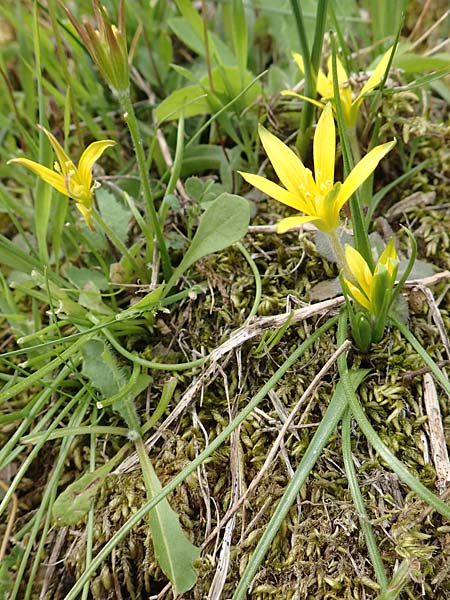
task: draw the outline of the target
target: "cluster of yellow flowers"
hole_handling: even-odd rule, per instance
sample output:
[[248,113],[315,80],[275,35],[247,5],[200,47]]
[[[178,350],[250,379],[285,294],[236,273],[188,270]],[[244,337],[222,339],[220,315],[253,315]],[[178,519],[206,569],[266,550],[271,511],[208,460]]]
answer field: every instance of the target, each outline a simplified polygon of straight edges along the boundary
[[[372,270],[359,252],[348,244],[344,251],[340,248],[336,231],[340,223],[340,211],[352,195],[373,172],[381,160],[395,145],[395,140],[375,147],[358,162],[342,183],[334,180],[336,145],[336,135],[333,112],[334,106],[334,88],[330,58],[328,63],[328,76],[319,70],[317,81],[317,89],[324,102],[319,102],[291,92],[284,92],[285,95],[294,95],[313,103],[323,110],[316,127],[313,143],[314,176],[291,149],[263,127],[259,126],[259,135],[263,146],[282,185],[277,184],[261,176],[244,172],[240,173],[246,181],[269,196],[303,213],[282,219],[276,229],[281,233],[308,222],[312,223],[320,230],[329,235],[342,271],[341,282],[346,298],[351,297],[357,305],[359,313],[353,321],[359,323],[359,331],[353,332],[359,347],[365,350],[372,341],[379,341],[390,306],[398,268],[398,261],[393,240],[389,242]],[[392,55],[392,47],[383,56],[369,79],[355,98],[348,83],[348,76],[341,62],[337,59],[338,86],[345,124],[348,129],[355,127],[359,109],[365,96],[380,84]],[[304,68],[301,56],[294,53],[294,58],[303,73]]]

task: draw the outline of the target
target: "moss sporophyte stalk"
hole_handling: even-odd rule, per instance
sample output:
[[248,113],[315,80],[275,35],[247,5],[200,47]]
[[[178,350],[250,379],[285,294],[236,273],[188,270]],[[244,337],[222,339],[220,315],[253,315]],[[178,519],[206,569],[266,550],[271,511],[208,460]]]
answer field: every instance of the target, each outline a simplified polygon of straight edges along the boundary
[[104,140],[91,143],[83,152],[77,167],[66,153],[53,134],[40,126],[49,140],[57,157],[53,170],[27,158],[13,158],[7,164],[15,163],[21,165],[30,170],[61,193],[75,201],[77,209],[81,212],[88,226],[93,229],[92,217],[95,183],[93,183],[92,172],[93,166],[107,148],[115,144],[114,140]]

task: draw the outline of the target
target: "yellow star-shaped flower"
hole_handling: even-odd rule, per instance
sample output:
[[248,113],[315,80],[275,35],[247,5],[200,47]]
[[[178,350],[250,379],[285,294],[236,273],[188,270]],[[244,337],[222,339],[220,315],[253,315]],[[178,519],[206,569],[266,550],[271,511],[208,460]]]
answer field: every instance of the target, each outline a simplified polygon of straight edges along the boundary
[[7,164],[20,164],[33,172],[65,196],[72,198],[76,203],[76,207],[82,214],[88,226],[93,229],[91,213],[93,204],[93,189],[92,172],[93,166],[107,148],[112,146],[116,143],[111,140],[104,140],[91,143],[84,151],[81,156],[77,167],[68,156],[53,134],[41,127],[47,136],[57,156],[57,161],[54,166],[54,170],[26,158],[13,158]]
[[[365,96],[378,86],[381,82],[388,66],[392,52],[392,46],[383,56],[379,62],[371,75],[357,96],[353,98],[352,90],[348,81],[349,79],[345,69],[338,57],[336,58],[337,68],[337,75],[339,86],[339,92],[345,123],[349,129],[355,126],[359,110]],[[334,92],[332,68],[332,57],[330,56],[327,61],[327,75],[321,70],[318,71],[317,78],[317,91],[320,95],[323,101],[329,101],[334,99]],[[322,109],[325,105],[325,102],[321,102],[290,91],[285,91],[281,94],[295,96],[314,104]],[[304,65],[302,56],[296,52],[292,54],[301,72],[304,73]]]
[[355,166],[343,183],[334,182],[336,143],[336,134],[331,104],[328,103],[321,115],[315,131],[313,149],[315,174],[305,167],[299,157],[284,143],[260,125],[259,132],[261,142],[284,188],[261,176],[243,172],[240,173],[246,181],[269,196],[303,213],[305,216],[294,216],[283,219],[278,225],[278,232],[281,233],[306,222],[312,222],[325,233],[333,232],[339,225],[339,214],[341,209],[354,192],[372,173],[380,161],[395,145],[395,141],[376,146]]

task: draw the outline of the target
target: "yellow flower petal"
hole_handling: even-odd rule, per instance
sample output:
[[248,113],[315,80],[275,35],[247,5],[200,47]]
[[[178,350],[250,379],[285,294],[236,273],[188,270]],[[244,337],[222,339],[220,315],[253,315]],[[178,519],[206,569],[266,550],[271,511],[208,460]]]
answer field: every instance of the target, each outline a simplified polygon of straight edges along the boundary
[[54,135],[43,127],[38,124],[38,128],[44,132],[48,138],[57,156],[58,162],[62,171],[63,175],[71,174],[76,171],[76,167],[64,150]]
[[300,196],[298,196],[265,178],[261,176],[243,172],[239,172],[242,177],[249,183],[269,196],[291,207],[304,212],[304,204]]
[[380,256],[375,270],[375,275],[377,275],[381,265],[386,268],[390,278],[392,279],[392,283],[394,283],[398,268],[398,259],[394,243],[394,239],[392,237],[386,246],[383,252]]
[[370,302],[366,296],[353,284],[351,282],[344,278],[345,282],[352,297],[362,306],[371,312],[372,312],[372,307]]
[[[332,84],[322,71],[320,68],[317,74],[317,78],[316,87],[318,92],[322,97],[329,98],[333,96]],[[302,56],[298,53],[292,53],[294,59],[297,64],[301,73],[304,74],[304,64]],[[298,96],[305,100],[310,101],[312,100],[303,96]],[[311,103],[315,103],[314,101]]]
[[319,220],[314,217],[306,216],[293,216],[282,219],[278,224],[277,227],[277,233],[282,233],[286,232],[291,229],[299,226],[309,222],[313,222]]
[[92,179],[92,169],[94,164],[108,147],[115,145],[115,142],[111,140],[104,140],[98,141],[92,143],[85,149],[80,158],[78,166],[78,180],[85,186],[87,190],[90,190]]
[[328,103],[322,113],[318,121],[314,137],[313,151],[314,155],[314,159],[315,181],[320,193],[325,194],[333,186],[334,180],[335,157],[336,151],[336,138],[334,121],[331,104]]
[[263,127],[261,125],[258,130],[261,141],[266,152],[272,164],[274,169],[283,185],[291,192],[295,193],[299,191],[303,183],[303,177],[305,168],[302,162],[297,156],[289,147]]
[[368,265],[359,252],[347,244],[345,247],[345,255],[347,263],[351,273],[353,274],[358,284],[367,297],[370,297],[370,292],[373,280],[373,276]]
[[361,91],[356,100],[358,100],[378,86],[383,78],[385,74],[393,50],[393,46],[388,49],[388,50],[377,65],[373,73],[368,80],[361,90]]
[[302,74],[304,74],[304,64],[302,56],[299,53],[293,52],[292,55],[298,67]]
[[378,261],[379,263],[384,264],[389,269],[389,263],[393,260],[397,260],[397,255],[395,247],[393,238],[391,238],[380,257]]
[[82,204],[78,203],[75,204],[77,208],[83,216],[88,227],[93,231],[95,231],[95,227],[92,221],[92,209],[87,207]]
[[396,140],[377,146],[370,151],[352,170],[342,185],[336,201],[339,211],[345,203],[355,191],[373,172],[381,160],[395,145]]
[[357,112],[357,108],[355,109],[355,105],[352,101],[352,92],[350,87],[346,87],[344,88],[340,88],[340,97],[345,123],[348,128],[353,126],[356,119]]
[[10,159],[7,164],[19,164],[30,170],[40,177],[44,181],[48,183],[58,191],[66,196],[69,196],[64,176],[55,172],[40,164],[25,158]]
[[320,69],[317,75],[316,88],[321,97],[327,100],[333,97],[334,95],[332,80],[326,77],[324,73]]

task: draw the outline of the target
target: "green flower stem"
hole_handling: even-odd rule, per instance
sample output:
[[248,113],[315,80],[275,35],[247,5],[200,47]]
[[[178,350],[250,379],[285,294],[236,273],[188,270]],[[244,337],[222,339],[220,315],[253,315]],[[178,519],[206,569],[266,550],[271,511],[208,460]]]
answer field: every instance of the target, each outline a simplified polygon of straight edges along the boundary
[[344,273],[346,279],[353,282],[355,278],[354,277],[347,263],[344,250],[337,234],[337,230],[334,230],[328,233],[328,237],[336,258],[339,269],[343,269]]
[[66,596],[65,600],[75,600],[85,584],[92,576],[101,564],[140,521],[165,497],[170,493],[203,463],[231,434],[251,413],[285,374],[299,359],[305,351],[309,348],[336,323],[338,317],[333,317],[327,321],[310,336],[296,349],[245,407],[199,455],[161,490],[152,500],[145,503],[115,534],[113,538],[109,540],[93,559],[89,567],[75,584]]
[[119,95],[119,99],[123,112],[123,116],[130,132],[140,173],[144,196],[146,202],[148,215],[157,241],[158,247],[160,253],[164,277],[167,282],[169,280],[172,272],[170,260],[164,238],[163,233],[154,204],[153,197],[151,190],[149,175],[144,152],[143,145],[133,105],[128,90]]
[[352,458],[351,437],[351,413],[347,408],[342,421],[342,449],[345,469],[352,498],[358,513],[361,528],[365,537],[367,548],[375,573],[380,588],[383,590],[387,587],[388,581],[377,543],[366,510],[364,502],[358,482],[357,475]]
[[128,259],[137,271],[140,268],[134,256],[130,254],[130,253],[126,247],[123,243],[117,236],[114,231],[110,228],[101,216],[98,211],[94,210],[93,209],[92,214],[93,218],[97,225],[102,229],[106,236],[110,239],[112,243],[121,254]]

